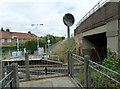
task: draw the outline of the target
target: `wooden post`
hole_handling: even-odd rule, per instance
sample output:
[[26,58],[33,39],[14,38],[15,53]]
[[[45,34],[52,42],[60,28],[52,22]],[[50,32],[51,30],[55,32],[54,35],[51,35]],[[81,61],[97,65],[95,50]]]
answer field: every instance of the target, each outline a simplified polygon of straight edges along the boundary
[[14,63],[9,66],[7,66],[8,73],[9,72],[13,71],[11,78],[12,77],[13,78],[12,87],[14,87],[18,88],[19,87],[19,83],[18,70],[18,65],[15,63]]
[[26,80],[30,80],[30,76],[29,67],[29,62],[28,55],[29,54],[25,53],[25,61],[26,73]]
[[84,73],[85,77],[84,86],[86,89],[89,89],[91,86],[91,75],[90,71],[89,64],[90,57],[87,55],[85,55],[84,66],[85,72],[84,70],[85,75]]

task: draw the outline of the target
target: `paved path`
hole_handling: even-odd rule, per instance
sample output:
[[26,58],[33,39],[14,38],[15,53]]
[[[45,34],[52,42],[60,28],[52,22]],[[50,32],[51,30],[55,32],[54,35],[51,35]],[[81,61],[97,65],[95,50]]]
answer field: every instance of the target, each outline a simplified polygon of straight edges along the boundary
[[69,77],[56,77],[54,78],[50,78],[38,80],[33,80],[25,82],[20,82],[20,87],[77,87]]

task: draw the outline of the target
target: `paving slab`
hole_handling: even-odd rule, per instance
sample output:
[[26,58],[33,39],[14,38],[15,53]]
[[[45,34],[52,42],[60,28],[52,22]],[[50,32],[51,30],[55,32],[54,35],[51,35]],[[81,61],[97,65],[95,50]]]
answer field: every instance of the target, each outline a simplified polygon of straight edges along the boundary
[[76,83],[72,83],[74,82],[68,77],[56,77],[54,78],[42,79],[38,80],[34,80],[22,82],[20,82],[20,87],[78,87],[74,84]]

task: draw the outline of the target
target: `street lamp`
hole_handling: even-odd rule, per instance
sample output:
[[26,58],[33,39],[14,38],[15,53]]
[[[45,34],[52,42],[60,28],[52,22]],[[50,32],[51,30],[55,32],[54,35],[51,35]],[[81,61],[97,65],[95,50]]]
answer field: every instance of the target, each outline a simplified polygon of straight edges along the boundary
[[52,47],[54,43],[54,41],[53,43],[54,33],[51,34],[53,34],[52,39]]
[[16,39],[17,47],[17,54],[16,52],[17,56],[19,52],[19,38],[16,36],[12,36],[12,39]]
[[[43,26],[43,24],[31,24],[31,26],[35,26],[35,27],[37,31],[39,26]],[[37,35],[37,53],[39,50],[39,39]]]
[[75,20],[73,15],[69,13],[68,13],[64,15],[63,20],[64,23],[67,27],[68,41],[68,74],[72,75],[70,74],[72,74],[72,70],[71,65],[72,67],[72,61],[70,57],[70,26],[72,26],[74,24]]
[[49,33],[48,35],[47,41],[48,45],[48,54],[49,52],[49,42],[50,44]]

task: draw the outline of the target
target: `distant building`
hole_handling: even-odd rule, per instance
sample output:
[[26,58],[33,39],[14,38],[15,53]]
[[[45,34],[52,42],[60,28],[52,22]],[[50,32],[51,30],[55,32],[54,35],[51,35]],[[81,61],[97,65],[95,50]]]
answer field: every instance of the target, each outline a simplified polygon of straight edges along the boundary
[[12,45],[13,45],[18,41],[15,39],[18,39],[20,43],[21,42],[27,40],[33,39],[37,39],[38,36],[37,36],[29,31],[28,33],[16,32],[10,32],[10,30],[9,29],[3,30],[3,28],[1,28],[0,33],[0,44],[7,46]]

